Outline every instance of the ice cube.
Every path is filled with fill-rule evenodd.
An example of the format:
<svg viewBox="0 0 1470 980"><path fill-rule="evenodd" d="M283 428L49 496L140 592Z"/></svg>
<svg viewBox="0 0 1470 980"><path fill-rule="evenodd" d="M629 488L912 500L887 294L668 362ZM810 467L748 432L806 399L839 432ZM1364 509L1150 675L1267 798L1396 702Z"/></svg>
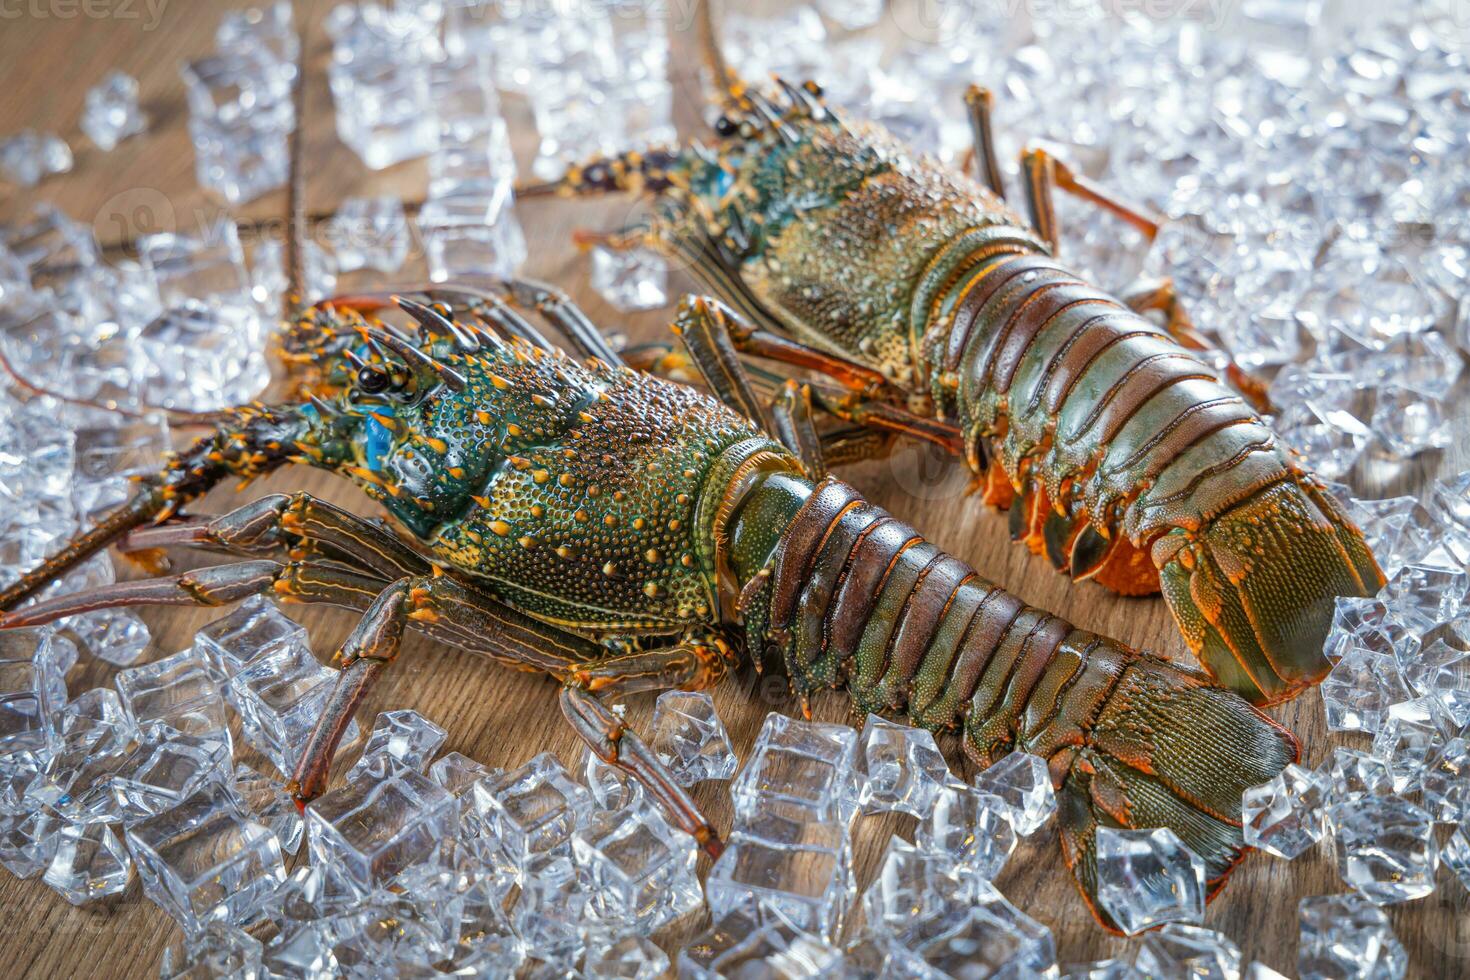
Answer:
<svg viewBox="0 0 1470 980"><path fill-rule="evenodd" d="M1465 737L1457 736L1450 739L1429 759L1422 776L1422 783L1424 804L1438 822L1463 823L1470 815L1470 742Z"/></svg>
<svg viewBox="0 0 1470 980"><path fill-rule="evenodd" d="M731 786L737 817L774 815L796 820L833 820L846 826L856 809L861 777L856 768L858 733L847 726L799 721L773 711L768 715L747 762Z"/></svg>
<svg viewBox="0 0 1470 980"><path fill-rule="evenodd" d="M1387 915L1357 893L1303 898L1299 903L1300 934L1297 967L1300 980L1333 980L1344 977L1373 977L1388 980L1401 980L1407 969L1407 955L1391 929Z"/></svg>
<svg viewBox="0 0 1470 980"><path fill-rule="evenodd" d="M404 263L410 244L410 234L401 199L391 196L353 197L342 201L330 223L330 233L339 271L348 272L368 267L386 273L396 272Z"/></svg>
<svg viewBox="0 0 1470 980"><path fill-rule="evenodd" d="M700 907L703 899L695 868L697 854L693 839L671 827L650 805L643 805L620 811L605 811L595 814L587 825L572 834L572 850L581 876L591 893L586 914L597 924L616 931L648 935Z"/></svg>
<svg viewBox="0 0 1470 980"><path fill-rule="evenodd" d="M0 740L0 752L45 751L55 748L56 740L52 716L65 705L67 697L65 674L75 656L64 654L65 640L58 638L50 628L0 631Z"/></svg>
<svg viewBox="0 0 1470 980"><path fill-rule="evenodd" d="M93 688L72 699L59 713L56 724L57 733L63 737L96 730L101 732L101 737L90 743L92 751L106 754L128 748L130 743L140 736L138 725L125 708L117 691L111 688Z"/></svg>
<svg viewBox="0 0 1470 980"><path fill-rule="evenodd" d="M259 915L285 877L280 844L269 828L246 817L231 792L218 784L210 784L176 807L133 824L126 832L127 845L136 863L146 894L177 921L187 935L197 934L208 921L219 920L244 927Z"/></svg>
<svg viewBox="0 0 1470 980"><path fill-rule="evenodd" d="M434 754L447 737L446 730L411 709L380 712L360 759L348 772L347 778L383 778L396 766L406 766L423 773Z"/></svg>
<svg viewBox="0 0 1470 980"><path fill-rule="evenodd" d="M1244 791L1242 806L1245 843L1282 858L1293 859L1320 840L1324 831L1323 809L1327 801L1329 784L1326 776L1291 763L1271 781Z"/></svg>
<svg viewBox="0 0 1470 980"><path fill-rule="evenodd" d="M517 868L527 868L533 861L552 856L570 858L572 833L590 817L593 801L588 790L573 780L553 755L543 752L521 767L475 785L473 805L485 824L488 835L499 841L509 861Z"/></svg>
<svg viewBox="0 0 1470 980"><path fill-rule="evenodd" d="M1372 733L1381 728L1390 706L1407 697L1407 691L1399 674L1396 657L1391 653L1380 653L1361 647L1353 647L1348 649L1323 681L1320 688L1329 730L1335 731L1364 731Z"/></svg>
<svg viewBox="0 0 1470 980"><path fill-rule="evenodd" d="M67 172L72 169L73 159L72 151L65 141L54 134L25 130L0 141L0 176L23 187L32 187L48 176Z"/></svg>
<svg viewBox="0 0 1470 980"><path fill-rule="evenodd" d="M619 810L631 806L644 798L643 788L638 782L602 760L590 746L585 746L583 753L582 777L598 806L607 810Z"/></svg>
<svg viewBox="0 0 1470 980"><path fill-rule="evenodd" d="M893 810L922 818L929 810L935 797L952 777L930 731L893 723L870 713L861 736L865 779L858 799L865 814Z"/></svg>
<svg viewBox="0 0 1470 980"><path fill-rule="evenodd" d="M378 51L370 55L354 57L339 40L334 47L334 58L328 74L333 95L338 136L374 171L433 152L438 138L438 124L430 96L428 64L413 54L411 48Z"/></svg>
<svg viewBox="0 0 1470 980"><path fill-rule="evenodd" d="M1134 935L1163 923L1198 923L1203 917L1205 897L1205 865L1202 859L1189 850L1170 828L1129 830L1099 827L1096 837L1097 861L1097 896L1099 905L1126 934Z"/></svg>
<svg viewBox="0 0 1470 980"><path fill-rule="evenodd" d="M292 646L304 647L308 645L307 631L282 613L273 603L261 596L252 596L241 603L230 614L205 626L195 634L194 648L203 654L216 669L227 678L232 677L250 661L269 652Z"/></svg>
<svg viewBox="0 0 1470 980"><path fill-rule="evenodd" d="M842 952L816 935L803 931L777 913L756 911L743 906L724 916L716 915L714 924L681 950L678 957L678 975L685 980L719 980L731 977L766 977L784 980L838 980L845 973Z"/></svg>
<svg viewBox="0 0 1470 980"><path fill-rule="evenodd" d="M1332 831L1339 873L1345 883L1376 904L1382 905L1415 900L1432 893L1438 862L1438 851L1433 837L1434 819L1420 807L1395 797L1367 795L1360 799L1337 803L1328 812L1328 821Z"/></svg>
<svg viewBox="0 0 1470 980"><path fill-rule="evenodd" d="M1092 962L1067 964L1061 968L1061 980L1142 980L1142 976L1131 963L1120 959L1108 959Z"/></svg>
<svg viewBox="0 0 1470 980"><path fill-rule="evenodd" d="M493 194L468 193L432 198L423 205L416 219L424 245L431 281L442 282L466 276L503 276L512 274L525 259L527 252L524 234L515 213L510 187L507 183L498 185Z"/></svg>
<svg viewBox="0 0 1470 980"><path fill-rule="evenodd" d="M159 969L160 980L201 980L208 977L228 977L240 980L262 976L264 950L261 943L241 928L222 921L210 921L197 936L183 937L166 947Z"/></svg>
<svg viewBox="0 0 1470 980"><path fill-rule="evenodd" d="M132 877L132 861L111 827L104 823L65 826L58 834L54 853L44 875L44 881L73 905L79 905L125 891Z"/></svg>
<svg viewBox="0 0 1470 980"><path fill-rule="evenodd" d="M623 312L657 309L668 304L668 268L663 258L644 249L613 249L597 244L591 251L591 282L594 289L614 308Z"/></svg>
<svg viewBox="0 0 1470 980"><path fill-rule="evenodd" d="M1332 755L1317 771L1329 779L1329 799L1333 804L1361 798L1366 795L1384 795L1392 792L1392 775L1386 762L1368 754L1342 746L1336 746Z"/></svg>
<svg viewBox="0 0 1470 980"><path fill-rule="evenodd" d="M668 691L660 695L656 703L653 720L653 733L650 746L660 761L670 768L679 784L687 787L706 780L730 779L739 766L723 724L716 712L710 695L703 692Z"/></svg>
<svg viewBox="0 0 1470 980"><path fill-rule="evenodd" d="M151 642L151 634L145 622L130 609L103 609L68 618L65 625L90 655L119 667L133 666L143 655Z"/></svg>
<svg viewBox="0 0 1470 980"><path fill-rule="evenodd" d="M956 976L963 975L1032 977L1053 975L1057 968L1055 944L1051 931L1021 912L988 883L981 881L976 901L972 904L950 907L920 920L907 947L912 953L909 969L920 975Z"/></svg>
<svg viewBox="0 0 1470 980"><path fill-rule="evenodd" d="M50 808L41 807L30 813L0 816L0 861L12 874L22 879L32 877L49 865L60 839L60 831L69 825Z"/></svg>
<svg viewBox="0 0 1470 980"><path fill-rule="evenodd" d="M1455 875L1463 887L1470 891L1470 840L1463 827L1456 827L1447 840L1441 850L1441 860Z"/></svg>
<svg viewBox="0 0 1470 980"><path fill-rule="evenodd" d="M514 924L528 951L543 962L552 975L563 974L584 954L588 933L584 926L587 920L586 910L591 894L582 886L569 857L548 853L532 860L523 871L520 895L513 911Z"/></svg>
<svg viewBox="0 0 1470 980"><path fill-rule="evenodd" d="M116 675L115 683L124 704L140 726L146 728L153 723L163 724L182 734L205 736L216 735L230 741L224 700L220 693L217 675L213 673L202 656L190 649L179 653L148 664L123 670Z"/></svg>
<svg viewBox="0 0 1470 980"><path fill-rule="evenodd" d="M212 782L233 791L234 778L229 745L219 737L183 735L163 728L151 730L162 737L142 742L112 775L111 786L119 814L126 823L160 813L177 805Z"/></svg>
<svg viewBox="0 0 1470 980"><path fill-rule="evenodd" d="M648 936L630 935L612 942L598 942L589 948L585 958L584 972L589 980L658 980L669 971L669 957Z"/></svg>
<svg viewBox="0 0 1470 980"><path fill-rule="evenodd" d="M351 781L311 802L306 809L307 835L313 862L329 868L332 875L349 887L364 895L383 885L411 864L436 861L445 841L453 839L456 828L457 802L448 792L414 769L399 766L381 780Z"/></svg>
<svg viewBox="0 0 1470 980"><path fill-rule="evenodd" d="M338 671L320 665L305 645L289 644L275 647L255 657L229 680L229 691L240 715L244 739L270 759L285 778L292 778L313 731L321 717L339 675ZM354 719L343 734L342 745L349 744L357 738L358 730Z"/></svg>
<svg viewBox="0 0 1470 980"><path fill-rule="evenodd" d="M1144 977L1161 978L1190 978L1194 980L1235 980L1241 974L1242 956L1238 946L1223 934L1199 926L1170 922L1162 928L1147 935L1140 946L1135 961L1135 967Z"/></svg>
<svg viewBox="0 0 1470 980"><path fill-rule="evenodd" d="M829 823L788 824L785 834L762 836L738 828L730 834L724 852L710 871L705 882L706 899L716 919L749 904L771 908L799 928L826 937L837 937L855 892L849 844L843 827ZM762 832L769 833L770 823L781 818L773 816L762 824Z"/></svg>
<svg viewBox="0 0 1470 980"><path fill-rule="evenodd" d="M304 837L304 822L295 802L280 782L257 772L243 763L237 763L234 769L234 783L236 791L247 813L257 821L266 825L276 836L284 853L294 855L299 849Z"/></svg>
<svg viewBox="0 0 1470 980"><path fill-rule="evenodd" d="M526 958L525 944L513 927L504 909L504 895L490 882L481 880L468 889L461 910L458 941L451 965L455 975L482 976L512 976Z"/></svg>
<svg viewBox="0 0 1470 980"><path fill-rule="evenodd" d="M88 90L80 122L81 130L103 151L110 151L122 140L145 131L149 122L139 106L137 80L121 72L115 71L108 74L99 84Z"/></svg>
<svg viewBox="0 0 1470 980"><path fill-rule="evenodd" d="M914 835L915 846L929 857L949 863L955 867L957 873L989 880L998 875L1016 847L1017 836L1011 824L1007 806L997 798L961 784L953 784L942 788L923 817Z"/></svg>
<svg viewBox="0 0 1470 980"><path fill-rule="evenodd" d="M1041 828L1056 810L1057 805L1046 761L1040 757L1021 751L1014 751L975 776L975 786L982 793L1000 799L1017 833L1023 836L1029 836Z"/></svg>
<svg viewBox="0 0 1470 980"><path fill-rule="evenodd" d="M890 838L882 863L862 898L867 928L875 932L893 936L902 943L912 943L914 930L920 920L945 908L970 902L973 889L970 884L974 879L962 877L958 868L944 857L928 855L896 835Z"/></svg>
<svg viewBox="0 0 1470 980"><path fill-rule="evenodd" d="M1424 770L1430 759L1444 743L1448 734L1457 728L1442 701L1433 697L1423 697L1391 705L1386 721L1374 737L1373 754L1388 764L1395 793L1418 788Z"/></svg>

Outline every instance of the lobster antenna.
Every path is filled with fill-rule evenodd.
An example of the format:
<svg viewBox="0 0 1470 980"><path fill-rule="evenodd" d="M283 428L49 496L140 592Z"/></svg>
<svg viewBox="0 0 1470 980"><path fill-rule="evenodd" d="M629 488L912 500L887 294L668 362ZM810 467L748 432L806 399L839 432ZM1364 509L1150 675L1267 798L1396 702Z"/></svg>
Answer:
<svg viewBox="0 0 1470 980"><path fill-rule="evenodd" d="M702 58L720 94L721 108L730 109L739 108L739 95L746 87L742 79L729 65L722 52L714 22L714 5L717 0L700 0L697 13L697 25Z"/></svg>
<svg viewBox="0 0 1470 980"><path fill-rule="evenodd" d="M305 273L304 240L306 232L304 149L305 83L309 24L304 21L299 36L299 49L295 82L293 92L293 125L289 140L289 170L287 194L287 230L285 254L288 280L283 300L283 318L290 320L305 297Z"/></svg>

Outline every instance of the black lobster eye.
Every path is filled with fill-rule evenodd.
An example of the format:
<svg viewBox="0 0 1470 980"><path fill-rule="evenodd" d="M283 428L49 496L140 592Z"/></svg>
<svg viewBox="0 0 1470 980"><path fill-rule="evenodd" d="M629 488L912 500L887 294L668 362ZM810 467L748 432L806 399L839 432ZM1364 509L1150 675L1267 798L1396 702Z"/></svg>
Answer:
<svg viewBox="0 0 1470 980"><path fill-rule="evenodd" d="M734 135L738 130L737 124L727 116L722 115L715 120L714 127L716 133L722 137L729 137Z"/></svg>
<svg viewBox="0 0 1470 980"><path fill-rule="evenodd" d="M374 368L363 368L358 372L356 383L359 390L369 394L375 394L385 392L390 386L391 380L387 373Z"/></svg>

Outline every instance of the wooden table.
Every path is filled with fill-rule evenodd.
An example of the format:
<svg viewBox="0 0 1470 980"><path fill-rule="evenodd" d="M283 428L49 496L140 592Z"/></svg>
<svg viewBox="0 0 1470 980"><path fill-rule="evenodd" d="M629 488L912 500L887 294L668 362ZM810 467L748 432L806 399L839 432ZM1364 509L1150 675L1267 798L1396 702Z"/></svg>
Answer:
<svg viewBox="0 0 1470 980"><path fill-rule="evenodd" d="M194 176L179 64L210 52L221 4L154 3L101 2L84 10L55 0L25 7L0 27L0 135L28 127L62 133L77 153L74 171L26 192L5 186L0 221L14 220L36 200L52 201L76 219L94 224L100 242L110 246L153 231L195 231L222 213L221 201L199 188ZM1084 627L1174 656L1187 656L1162 601L1121 599L1093 585L1073 586L1041 560L1008 543L1005 519L964 495L965 476L957 467L918 448L843 474L878 502L904 516L993 579ZM378 709L413 707L450 730L445 750L457 750L492 766L515 767L545 749L575 767L583 751L557 709L554 686L543 678L508 671L414 636L372 698L366 720ZM118 899L74 909L37 879L22 881L0 874L0 976L153 977L162 947L177 934L173 923L134 886ZM1328 850L1319 848L1293 863L1252 855L1207 913L1206 923L1236 939L1247 957L1294 976L1299 898L1343 890ZM568 243L573 227L614 228L630 213L628 201L526 203L519 208L531 249L525 272L566 287L597 321L640 339L666 337L667 312L620 316L587 287L587 260ZM328 214L345 196L389 192L416 202L427 183L423 160L371 173L336 139L324 70L328 42L318 26L309 45L306 105L309 210ZM1063 963L1131 953L1138 941L1111 938L1098 929L1082 906L1060 861L1053 828L1022 844L997 885L1024 909L1053 930ZM1466 891L1444 870L1434 896L1390 911L1396 931L1410 952L1412 976L1463 974L1470 938ZM104 155L82 136L77 124L85 90L114 68L137 76L152 124L149 132ZM714 698L743 758L768 711L796 710L785 695L770 696L747 675L727 681ZM1319 695L1314 692L1273 713L1304 737L1308 764L1316 765L1337 744L1363 745L1366 740L1327 737ZM179 651L218 610L144 610L155 640L150 658ZM357 492L324 474L292 468L260 482L249 494L304 488L358 508L370 506ZM309 627L317 655L328 657L354 621L345 611L296 606L287 611ZM862 817L854 834L859 882L866 885L889 836L906 820ZM681 126L698 125L691 38L679 32L674 39ZM249 246L255 225L280 218L285 194L272 193L234 211ZM694 793L719 827L729 827L726 783L706 784ZM112 680L106 664L84 663L67 679L74 693ZM846 700L833 696L815 705L819 720L847 720ZM638 697L629 704L631 721L646 726L654 699ZM524 107L511 102L507 110L522 145L529 123ZM243 499L221 489L201 506L218 512ZM330 3L297 1L317 25ZM671 950L681 943L686 930L668 938ZM1414 477L1439 460L1416 465Z"/></svg>

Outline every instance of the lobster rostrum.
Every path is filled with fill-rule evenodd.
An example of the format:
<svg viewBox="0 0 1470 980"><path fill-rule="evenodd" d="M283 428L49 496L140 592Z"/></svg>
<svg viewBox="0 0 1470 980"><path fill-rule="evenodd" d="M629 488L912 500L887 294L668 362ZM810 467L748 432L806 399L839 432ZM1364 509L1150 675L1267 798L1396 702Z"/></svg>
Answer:
<svg viewBox="0 0 1470 980"><path fill-rule="evenodd" d="M747 658L784 668L797 695L845 686L858 710L901 715L926 728L957 733L967 757L984 766L1017 747L1046 757L1059 794L1063 852L1089 905L1096 909L1096 828L1170 826L1221 882L1242 853L1240 793L1272 777L1298 755L1294 738L1235 693L1156 657L1073 627L994 586L823 470L802 388L785 387L778 405L755 405L769 429L706 394L621 364L561 295L517 282L502 295L447 289L396 302L415 325L398 328L377 318L389 297L355 297L309 310L286 333L287 356L311 362L312 393L296 402L239 409L140 488L136 500L0 596L0 628L35 626L86 610L129 603L221 605L254 593L355 608L364 614L337 654L338 681L294 775L292 790L303 803L323 790L336 743L377 677L393 662L406 628L558 681L563 712L596 752L634 778L711 854L720 841L688 796L602 699L650 690L709 687ZM252 477L288 461L339 472L384 506L401 534L304 494L269 496L218 517L182 517L179 508L227 474ZM125 548L198 547L236 554L234 563L18 605L82 556L119 539ZM679 312L685 334L722 330L732 314L714 302L691 300ZM567 334L581 361L549 343L506 299L535 308ZM734 362L725 382L746 399L753 390Z"/></svg>
<svg viewBox="0 0 1470 980"><path fill-rule="evenodd" d="M909 152L878 126L844 120L824 103L819 87L778 81L780 89L767 95L733 82L713 142L598 159L529 192L648 194L654 205L647 222L622 234L674 257L740 313L718 334L685 335L693 359L717 366L742 353L814 371L813 394L821 408L872 433L903 433L928 439L965 458L987 503L1009 509L1011 535L1070 575L1131 596L1162 592L1190 648L1213 678L1263 705L1292 697L1330 669L1322 650L1336 595L1372 596L1384 579L1357 527L1255 410L1260 388L1195 333L1166 283L1144 283L1115 297L1072 274L1055 257L1056 226L1049 194L1054 183L1098 202L1152 234L1158 225L1039 149L1022 158L1029 222L1007 206L990 135L989 92L973 88L968 96L977 160L986 185ZM839 435L845 458L859 444L850 431ZM1148 309L1169 314L1164 327L1143 315ZM880 453L891 438L865 444Z"/></svg>

